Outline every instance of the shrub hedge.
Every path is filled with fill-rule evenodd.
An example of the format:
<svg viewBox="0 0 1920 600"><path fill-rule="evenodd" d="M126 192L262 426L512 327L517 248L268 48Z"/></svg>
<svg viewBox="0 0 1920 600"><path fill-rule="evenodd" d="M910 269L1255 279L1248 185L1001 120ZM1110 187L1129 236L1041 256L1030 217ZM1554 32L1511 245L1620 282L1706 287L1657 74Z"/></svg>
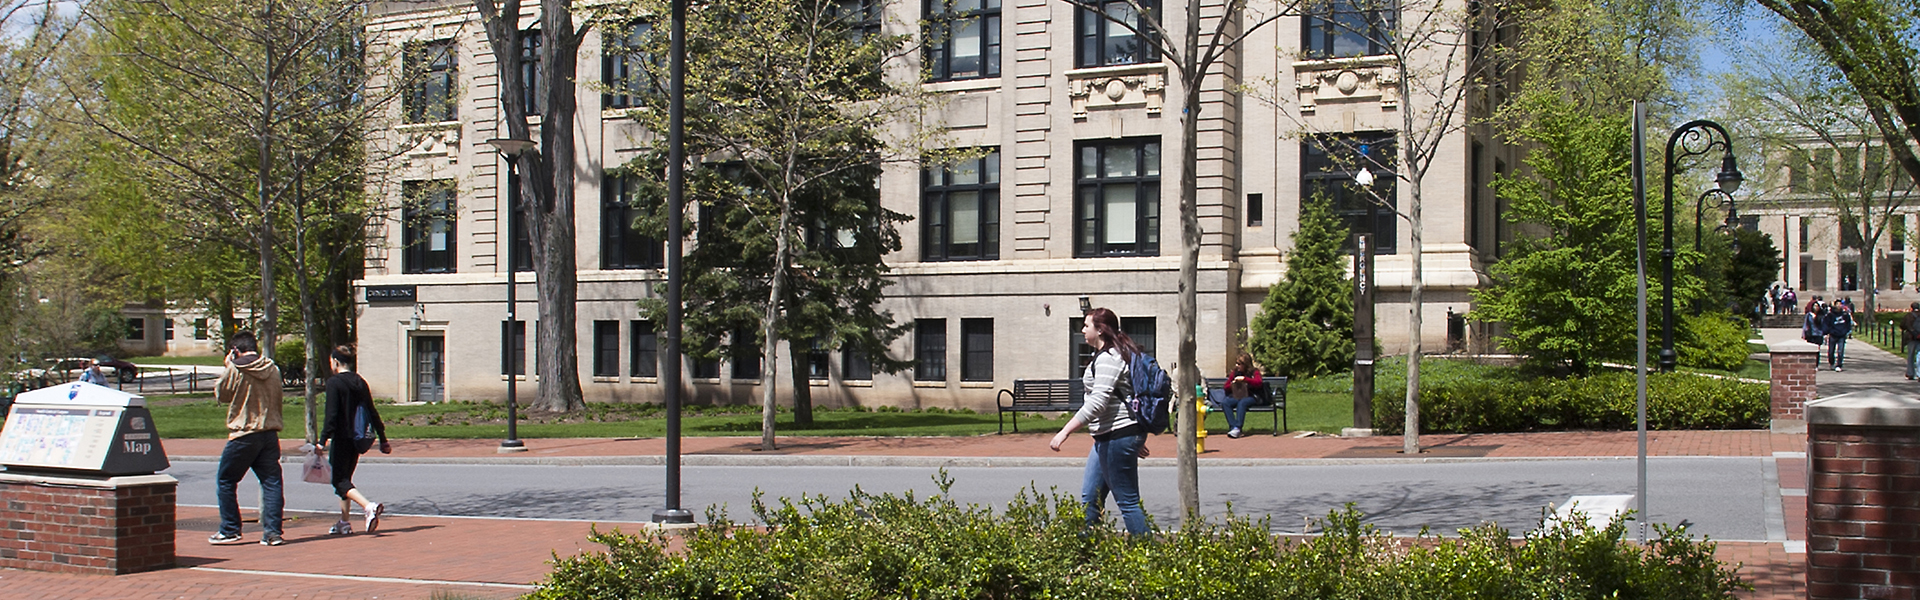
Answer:
<svg viewBox="0 0 1920 600"><path fill-rule="evenodd" d="M1632 373L1610 372L1581 378L1451 377L1421 380L1421 433L1476 433L1571 430L1622 430L1636 427L1636 379ZM1681 373L1655 373L1648 376L1648 428L1653 429L1736 429L1764 427L1769 415L1769 385ZM1401 433L1404 422L1404 409L1405 385L1402 379L1395 388L1380 390L1373 405L1375 427L1384 434Z"/></svg>
<svg viewBox="0 0 1920 600"><path fill-rule="evenodd" d="M770 509L756 497L753 507L767 527L732 527L722 511L709 510L708 525L687 531L677 551L659 534L594 533L592 540L608 549L556 560L554 570L528 598L726 599L730 600L915 598L920 599L1297 599L1419 598L1432 599L1727 598L1747 585L1712 557L1714 543L1690 538L1683 529L1660 528L1658 538L1644 547L1627 542L1623 521L1596 530L1583 522L1548 525L1515 540L1495 525L1463 531L1460 538L1394 539L1372 528L1350 506L1321 520L1322 535L1293 541L1270 533L1266 523L1235 517L1132 540L1108 527L1083 528L1081 503L1071 497L1025 489L1003 511L952 502L946 492L952 480L941 480L942 492L924 500L907 495L870 495L855 489L846 501L832 502L821 496L787 500Z"/></svg>

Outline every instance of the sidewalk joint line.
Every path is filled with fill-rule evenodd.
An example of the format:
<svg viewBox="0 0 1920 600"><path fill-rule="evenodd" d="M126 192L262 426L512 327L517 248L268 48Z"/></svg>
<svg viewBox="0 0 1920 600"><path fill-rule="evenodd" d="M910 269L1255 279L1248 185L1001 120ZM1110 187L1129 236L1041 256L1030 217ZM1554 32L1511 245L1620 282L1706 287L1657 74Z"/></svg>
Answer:
<svg viewBox="0 0 1920 600"><path fill-rule="evenodd" d="M380 583L396 583L430 585L451 585L505 588L523 590L534 590L537 586L521 584L415 579L384 577L320 574L244 569L233 569L210 567L189 567L190 570L221 573L338 580Z"/></svg>

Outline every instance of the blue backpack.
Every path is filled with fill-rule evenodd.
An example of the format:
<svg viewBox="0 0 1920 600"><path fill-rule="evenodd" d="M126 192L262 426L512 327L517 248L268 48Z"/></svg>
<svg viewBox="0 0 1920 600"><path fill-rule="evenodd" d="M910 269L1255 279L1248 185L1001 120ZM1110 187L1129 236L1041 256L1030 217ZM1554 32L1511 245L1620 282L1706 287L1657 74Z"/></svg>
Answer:
<svg viewBox="0 0 1920 600"><path fill-rule="evenodd" d="M1135 418L1145 426L1150 434L1159 434L1167 431L1170 425L1169 410L1172 386L1170 377L1158 364L1154 357L1143 352L1134 353L1129 365L1129 372L1133 395L1127 403Z"/></svg>
<svg viewBox="0 0 1920 600"><path fill-rule="evenodd" d="M367 453L378 439L378 434L374 431L369 413L370 409L365 405L357 405L353 412L353 428L351 432L356 451L361 454Z"/></svg>

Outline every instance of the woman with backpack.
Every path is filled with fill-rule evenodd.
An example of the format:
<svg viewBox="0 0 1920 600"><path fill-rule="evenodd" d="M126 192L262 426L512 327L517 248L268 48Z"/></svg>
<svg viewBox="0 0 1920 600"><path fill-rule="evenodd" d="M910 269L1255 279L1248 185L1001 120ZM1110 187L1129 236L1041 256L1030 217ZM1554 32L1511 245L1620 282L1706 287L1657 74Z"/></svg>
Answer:
<svg viewBox="0 0 1920 600"><path fill-rule="evenodd" d="M339 520L328 532L334 535L344 535L352 532L349 520L351 504L358 503L365 513L365 531L369 533L376 531L385 506L370 500L355 487L351 480L360 454L371 448L374 436L378 438L378 447L383 454L391 454L391 448L365 380L352 371L356 361L353 348L339 345L331 352L330 363L334 373L324 384L327 398L325 426L318 442L323 448L333 448L327 453L332 472L332 485L341 499Z"/></svg>
<svg viewBox="0 0 1920 600"><path fill-rule="evenodd" d="M1085 426L1095 441L1084 470L1082 499L1086 504L1086 521L1089 526L1099 525L1107 494L1111 492L1128 534L1137 536L1147 533L1145 515L1140 503L1138 461L1149 454L1146 444L1147 426L1127 408L1127 401L1133 393L1129 367L1134 355L1143 350L1120 329L1117 315L1107 308L1096 308L1088 311L1083 320L1082 334L1086 343L1094 348L1095 354L1083 373L1085 400L1083 406L1051 440L1050 448L1057 452L1072 433Z"/></svg>

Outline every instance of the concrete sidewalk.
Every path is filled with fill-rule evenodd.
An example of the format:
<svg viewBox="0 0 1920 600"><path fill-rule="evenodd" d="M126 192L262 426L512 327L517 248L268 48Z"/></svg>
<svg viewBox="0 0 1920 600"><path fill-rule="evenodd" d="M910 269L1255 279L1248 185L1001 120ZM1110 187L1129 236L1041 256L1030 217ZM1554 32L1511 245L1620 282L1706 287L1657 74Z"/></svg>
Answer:
<svg viewBox="0 0 1920 600"><path fill-rule="evenodd" d="M211 507L181 507L177 512L179 569L114 577L83 576L0 569L0 599L85 598L512 598L524 594L548 572L550 558L600 549L586 540L591 528L637 530L647 524L394 515L384 518L379 534L338 537L325 535L333 516L289 514L286 546L211 546L204 541L218 520ZM1363 439L1254 435L1239 439L1211 436L1203 465L1315 463L1346 461L1523 460L1533 458L1634 456L1638 444L1634 432L1568 432L1558 433L1423 436L1422 444L1432 450L1416 458L1400 457L1398 437ZM1078 461L1085 453L1085 436L1076 436L1073 446L1058 454L1047 449L1048 431L955 438L782 438L780 450L759 452L759 437L688 438L682 442L685 464L943 464L983 466L1024 464L1028 461ZM1717 554L1724 560L1743 563L1742 574L1758 588L1743 598L1804 598L1804 541L1804 524L1805 436L1757 431L1679 431L1650 433L1649 451L1652 456L1745 456L1771 458L1781 483L1786 542L1721 542ZM526 454L498 455L497 440L400 440L392 456L369 455L367 461L507 462L661 464L665 445L662 439L529 439ZM167 440L164 445L175 460L213 460L224 440ZM1150 443L1157 458L1175 454L1174 436L1157 436ZM247 526L248 542L257 540L258 528Z"/></svg>

